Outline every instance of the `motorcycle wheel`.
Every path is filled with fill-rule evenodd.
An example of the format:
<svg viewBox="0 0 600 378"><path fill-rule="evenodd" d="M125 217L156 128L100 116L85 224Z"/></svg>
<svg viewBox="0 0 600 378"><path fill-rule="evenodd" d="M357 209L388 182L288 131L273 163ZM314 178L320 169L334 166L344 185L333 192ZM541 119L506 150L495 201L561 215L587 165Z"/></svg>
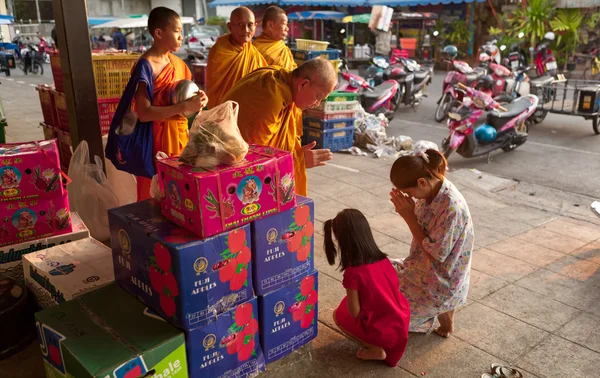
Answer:
<svg viewBox="0 0 600 378"><path fill-rule="evenodd" d="M450 111L450 109L452 102L452 97L447 93L445 93L439 103L435 113L435 118L436 122L440 123L441 122L445 119Z"/></svg>
<svg viewBox="0 0 600 378"><path fill-rule="evenodd" d="M546 110L536 110L532 116L533 117L531 117L534 123L538 124L544 121L548 113L548 111Z"/></svg>
<svg viewBox="0 0 600 378"><path fill-rule="evenodd" d="M450 142L448 138L445 138L442 142L441 151L445 158L448 159L455 150L450 147Z"/></svg>
<svg viewBox="0 0 600 378"><path fill-rule="evenodd" d="M33 74L36 74L43 75L43 66L37 61L33 63L32 68L31 70Z"/></svg>
<svg viewBox="0 0 600 378"><path fill-rule="evenodd" d="M597 117L594 117L592 121L593 121L593 129L595 133L595 134L599 135L600 133L600 118L599 116L595 116Z"/></svg>

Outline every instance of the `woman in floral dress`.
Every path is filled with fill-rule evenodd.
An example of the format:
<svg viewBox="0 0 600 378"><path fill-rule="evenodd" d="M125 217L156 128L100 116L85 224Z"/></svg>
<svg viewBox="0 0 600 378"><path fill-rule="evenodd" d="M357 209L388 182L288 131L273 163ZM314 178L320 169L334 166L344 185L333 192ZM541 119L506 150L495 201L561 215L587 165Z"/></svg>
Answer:
<svg viewBox="0 0 600 378"><path fill-rule="evenodd" d="M433 328L436 317L441 325L434 331L444 337L448 337L454 330L454 310L466 303L470 275L471 259L474 242L474 235L471 216L465 199L455 186L445 176L447 163L443 155L431 149L417 156L403 156L396 160L391 171L390 178L395 187L390 194L396 210L410 228L413 238L409 256L403 260L395 261L400 283L400 290L410 303L411 311L410 332L427 332Z"/></svg>

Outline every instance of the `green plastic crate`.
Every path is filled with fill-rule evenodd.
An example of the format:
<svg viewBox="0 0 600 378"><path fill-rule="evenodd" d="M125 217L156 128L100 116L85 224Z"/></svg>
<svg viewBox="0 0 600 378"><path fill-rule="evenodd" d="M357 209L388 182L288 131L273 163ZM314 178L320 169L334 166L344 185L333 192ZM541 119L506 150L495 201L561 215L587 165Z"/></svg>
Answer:
<svg viewBox="0 0 600 378"><path fill-rule="evenodd" d="M327 97L326 102L343 102L356 101L358 97L357 93L339 92L333 92Z"/></svg>

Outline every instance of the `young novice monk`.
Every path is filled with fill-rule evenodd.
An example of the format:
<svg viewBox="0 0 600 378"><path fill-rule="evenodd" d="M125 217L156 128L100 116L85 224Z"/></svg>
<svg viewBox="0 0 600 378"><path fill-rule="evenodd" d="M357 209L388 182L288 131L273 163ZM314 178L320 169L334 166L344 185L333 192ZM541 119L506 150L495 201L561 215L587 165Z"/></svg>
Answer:
<svg viewBox="0 0 600 378"><path fill-rule="evenodd" d="M131 79L138 82L135 98L136 111L140 122L153 122L153 156L160 151L165 153L169 156L178 156L186 145L188 141L188 120L181 114L186 112L195 113L205 107L208 101L207 95L203 92L182 103L172 106L170 101L172 84L183 79L192 80L192 74L184 62L172 53L177 51L182 43L182 25L179 15L172 10L164 7L158 7L151 11L148 21L148 29L154 40L152 47L142 56L134 68ZM150 198L150 179L142 177L137 177L138 201Z"/></svg>

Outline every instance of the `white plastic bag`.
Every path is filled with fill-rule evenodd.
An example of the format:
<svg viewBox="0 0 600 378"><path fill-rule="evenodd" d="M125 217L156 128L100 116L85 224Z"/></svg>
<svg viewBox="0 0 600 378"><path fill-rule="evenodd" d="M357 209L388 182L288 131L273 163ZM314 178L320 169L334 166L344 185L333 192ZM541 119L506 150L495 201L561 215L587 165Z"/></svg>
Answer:
<svg viewBox="0 0 600 378"><path fill-rule="evenodd" d="M227 101L207 111L200 112L194 121L190 131L190 138L188 143L180 155L179 161L198 167L210 167L222 164L233 165L242 161L246 155L249 147L242 137L237 124L237 119L239 108L238 103L231 101Z"/></svg>
<svg viewBox="0 0 600 378"><path fill-rule="evenodd" d="M109 159L105 159L106 171L108 182L118 199L118 205L123 206L137 201L137 181L134 175L117 169ZM102 137L104 149L106 147L108 135L106 135Z"/></svg>
<svg viewBox="0 0 600 378"><path fill-rule="evenodd" d="M88 145L86 141L81 141L72 156L68 173L73 182L67 187L68 191L70 206L72 212L78 212L81 218L89 229L92 236L101 241L109 240L110 236L108 221L108 210L119 206L119 201L117 196L111 187L106 176L103 171L103 165L101 157L95 156L95 163L90 163Z"/></svg>

